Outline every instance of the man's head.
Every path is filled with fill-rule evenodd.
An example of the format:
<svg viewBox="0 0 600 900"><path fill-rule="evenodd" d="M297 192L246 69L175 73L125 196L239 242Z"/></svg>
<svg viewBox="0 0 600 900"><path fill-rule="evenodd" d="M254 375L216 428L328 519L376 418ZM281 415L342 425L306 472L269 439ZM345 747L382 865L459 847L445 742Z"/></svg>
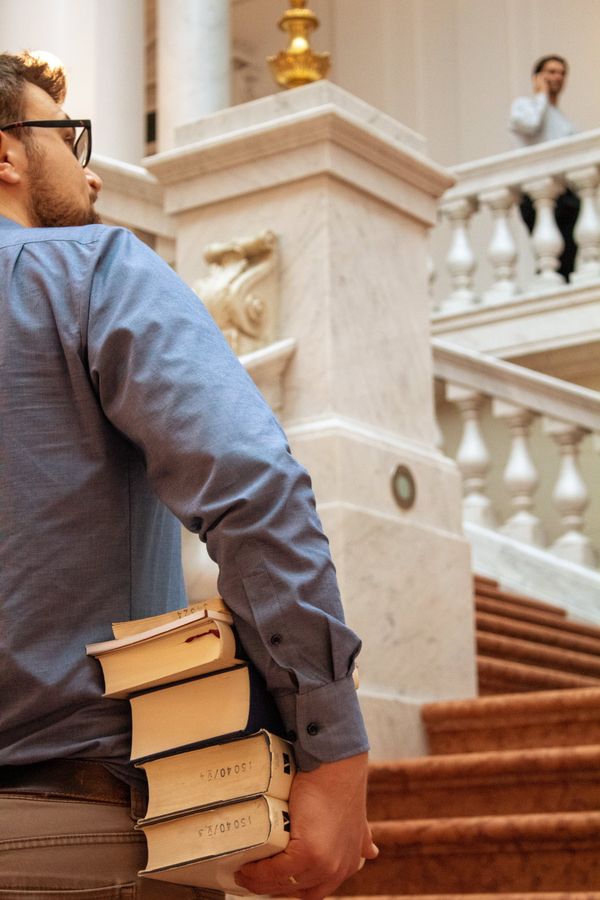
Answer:
<svg viewBox="0 0 600 900"><path fill-rule="evenodd" d="M74 129L68 126L50 127L23 126L0 131L0 213L25 225L43 227L89 224L100 221L93 205L101 185L100 179L89 169L84 170L73 153ZM27 53L17 55L0 53L0 126L7 126L16 122L41 120L60 121L68 118L61 107L66 91L65 73Z"/></svg>
<svg viewBox="0 0 600 900"><path fill-rule="evenodd" d="M533 76L534 86L541 81L545 84L547 93L551 99L556 99L562 90L565 82L568 71L568 65L566 60L562 57L558 55L546 55L537 60L533 67L532 76Z"/></svg>

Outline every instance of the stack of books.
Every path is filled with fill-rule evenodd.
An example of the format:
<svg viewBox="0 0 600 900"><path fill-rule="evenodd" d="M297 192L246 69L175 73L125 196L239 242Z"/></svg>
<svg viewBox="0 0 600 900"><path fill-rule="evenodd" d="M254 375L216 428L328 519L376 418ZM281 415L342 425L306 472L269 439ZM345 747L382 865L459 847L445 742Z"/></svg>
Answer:
<svg viewBox="0 0 600 900"><path fill-rule="evenodd" d="M289 840L290 827L287 802L295 769L292 746L282 737L283 727L276 707L259 673L242 654L231 616L220 598L151 618L113 624L114 640L87 645L87 653L100 661L104 677L106 698L129 698L132 715L132 762L146 772L150 799L145 817L137 822L147 838L149 863L140 876L168 882L222 890L234 895L247 893L234 882L234 873L244 864L283 851Z"/></svg>

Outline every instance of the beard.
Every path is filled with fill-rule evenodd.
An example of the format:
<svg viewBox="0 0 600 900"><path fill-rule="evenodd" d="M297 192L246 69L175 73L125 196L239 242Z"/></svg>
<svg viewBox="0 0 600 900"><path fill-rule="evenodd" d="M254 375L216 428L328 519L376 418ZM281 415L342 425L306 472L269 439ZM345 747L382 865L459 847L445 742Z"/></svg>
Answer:
<svg viewBox="0 0 600 900"><path fill-rule="evenodd" d="M35 227L56 227L79 226L101 223L101 218L95 209L91 198L87 206L83 206L68 196L49 179L44 171L43 163L40 155L31 146L28 153L29 159L29 190L28 211L31 223Z"/></svg>

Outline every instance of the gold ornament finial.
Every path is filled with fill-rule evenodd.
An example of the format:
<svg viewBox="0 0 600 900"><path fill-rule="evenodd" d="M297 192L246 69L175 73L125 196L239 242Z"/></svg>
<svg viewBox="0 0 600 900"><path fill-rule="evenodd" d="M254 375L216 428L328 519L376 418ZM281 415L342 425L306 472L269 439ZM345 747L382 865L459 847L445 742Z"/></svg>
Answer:
<svg viewBox="0 0 600 900"><path fill-rule="evenodd" d="M267 61L278 84L285 88L297 87L325 78L330 66L329 53L314 53L309 44L309 36L319 25L319 21L313 11L306 8L306 0L291 0L292 7L286 11L278 24L280 29L290 34L290 42L286 50L279 52L276 56L268 57Z"/></svg>

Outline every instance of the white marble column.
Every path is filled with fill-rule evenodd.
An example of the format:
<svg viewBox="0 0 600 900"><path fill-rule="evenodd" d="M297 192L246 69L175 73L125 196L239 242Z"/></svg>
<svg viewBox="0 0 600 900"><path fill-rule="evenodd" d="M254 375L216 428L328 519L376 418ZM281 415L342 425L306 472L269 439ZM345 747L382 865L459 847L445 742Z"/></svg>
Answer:
<svg viewBox="0 0 600 900"><path fill-rule="evenodd" d="M419 705L433 699L471 696L476 693L470 551L462 533L459 471L436 447L427 287L427 236L436 214L435 201L450 184L450 176L425 157L421 139L330 82L325 81L255 101L244 109L244 122L234 107L211 116L210 135L205 121L180 129L189 146L155 156L148 166L164 189L165 206L177 227L177 271L191 285L207 275L202 249L215 242L243 244L269 229L277 236L280 255L278 337L295 341L296 350L286 371L279 415L297 457L311 473L320 514L331 543L348 620L364 641L360 664L361 696L375 758L391 758L425 751Z"/></svg>
<svg viewBox="0 0 600 900"><path fill-rule="evenodd" d="M93 119L93 149L95 153L138 164L144 154L144 37L143 0L90 0L84 3L76 3L71 0L53 0L53 4L40 0L30 0L25 4L19 0L3 0L1 5L2 19L2 49L17 51L24 48L49 51L61 59L67 72L68 89L65 107L70 116Z"/></svg>
<svg viewBox="0 0 600 900"><path fill-rule="evenodd" d="M157 48L158 146L161 151L177 146L176 131L177 127L200 119L229 105L230 101L230 43L229 0L157 0Z"/></svg>

